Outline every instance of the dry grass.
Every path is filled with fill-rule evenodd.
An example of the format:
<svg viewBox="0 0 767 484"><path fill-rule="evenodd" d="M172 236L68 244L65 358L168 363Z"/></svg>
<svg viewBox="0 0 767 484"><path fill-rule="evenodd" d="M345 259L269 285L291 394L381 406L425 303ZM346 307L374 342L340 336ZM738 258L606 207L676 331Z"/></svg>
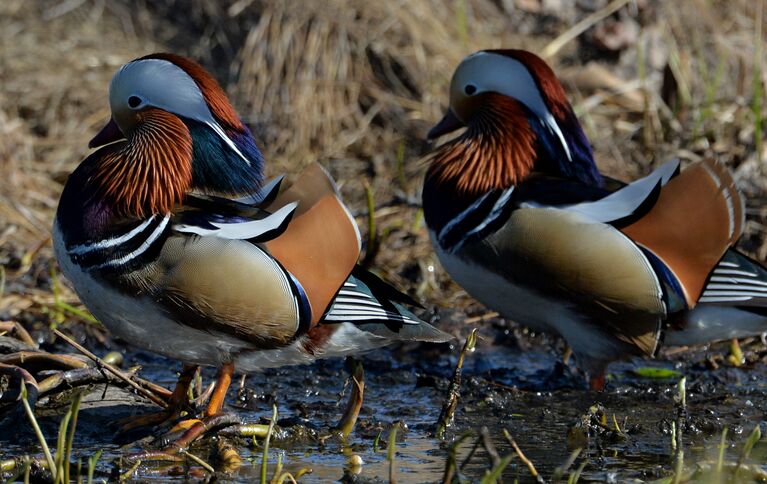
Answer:
<svg viewBox="0 0 767 484"><path fill-rule="evenodd" d="M367 2L360 0L330 0L323 2L172 0L145 3L74 0L54 2L9 0L0 5L0 260L9 277L2 301L3 317L22 317L50 301L49 271L52 253L47 240L57 198L67 173L88 153L86 143L108 116L105 88L116 66L151 51L168 50L194 57L210 68L227 88L244 119L252 126L270 162L269 173L294 172L314 158L330 167L364 228L365 196L362 179L372 186L383 249L375 262L396 282L432 303L463 308L472 303L436 266L418 209L405 201L418 201L423 167L417 160L429 149L423 140L427 127L439 118L446 102L447 84L453 68L464 55L481 48L511 46L538 51L592 11L573 2L546 0L504 1L482 0ZM608 173L629 179L647 171L653 164L673 156L688 160L715 155L734 168L743 189L753 198L747 247L764 258L762 200L767 192L758 130L763 113L763 70L765 54L757 21L759 3L740 0L730 2L637 0L568 44L550 60L565 82L595 148L599 165ZM599 48L611 26L638 28L623 48L608 52ZM607 1L581 2L603 8ZM77 298L65 291L63 297L72 303Z"/></svg>

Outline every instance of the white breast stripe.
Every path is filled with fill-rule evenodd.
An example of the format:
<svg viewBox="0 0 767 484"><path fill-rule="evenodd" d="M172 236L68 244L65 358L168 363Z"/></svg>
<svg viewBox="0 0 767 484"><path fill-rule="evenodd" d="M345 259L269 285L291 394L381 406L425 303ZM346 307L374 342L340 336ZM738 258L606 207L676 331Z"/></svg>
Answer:
<svg viewBox="0 0 767 484"><path fill-rule="evenodd" d="M96 266L96 268L102 268L104 267L121 265L140 255L148 249L152 244L162 233L166 227L170 219L170 215L166 215L158 226L149 236L137 249L122 257L121 258L106 262Z"/></svg>
<svg viewBox="0 0 767 484"><path fill-rule="evenodd" d="M497 219L514 192L514 187L505 190L494 205L489 215L476 227L467 233L466 237L470 236L481 231L488 225ZM455 251L460 247L461 243L458 243Z"/></svg>
<svg viewBox="0 0 767 484"><path fill-rule="evenodd" d="M457 225L461 223L464 219L483 203L486 198L494 192L487 192L479 198L467 208L461 212L443 227L438 236L439 241L440 240Z"/></svg>
<svg viewBox="0 0 767 484"><path fill-rule="evenodd" d="M79 255L94 251L101 250L119 245L128 241L145 229L157 216L153 215L136 227L125 234L117 237L102 240L89 244L78 245L69 250L68 253L74 255Z"/></svg>

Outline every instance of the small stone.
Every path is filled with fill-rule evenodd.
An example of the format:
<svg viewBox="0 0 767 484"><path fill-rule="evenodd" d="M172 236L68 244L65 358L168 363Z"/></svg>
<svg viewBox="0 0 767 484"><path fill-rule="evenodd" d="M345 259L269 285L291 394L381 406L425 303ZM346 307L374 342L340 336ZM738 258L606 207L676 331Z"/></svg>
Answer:
<svg viewBox="0 0 767 484"><path fill-rule="evenodd" d="M104 356L103 360L107 363L114 366L119 367L123 364L124 358L122 354L115 351L113 351L108 353Z"/></svg>
<svg viewBox="0 0 767 484"><path fill-rule="evenodd" d="M360 466L364 465L364 461L358 454L354 454L350 456L349 461L349 465L353 467L360 467Z"/></svg>

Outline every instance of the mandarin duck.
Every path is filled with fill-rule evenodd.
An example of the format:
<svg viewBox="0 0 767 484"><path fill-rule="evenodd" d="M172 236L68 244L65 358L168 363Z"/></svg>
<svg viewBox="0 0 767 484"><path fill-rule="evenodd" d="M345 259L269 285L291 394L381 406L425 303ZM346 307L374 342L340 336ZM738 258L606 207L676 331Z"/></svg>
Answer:
<svg viewBox="0 0 767 484"><path fill-rule="evenodd" d="M733 247L744 229L744 202L725 166L713 161L694 162L681 172L679 161L670 161L643 178L626 185L601 174L595 164L590 145L554 72L540 57L522 50L486 50L468 56L458 65L450 84L449 108L443 119L427 133L431 140L464 127L462 134L436 148L430 156L423 191L423 208L432 243L446 272L473 297L499 314L535 329L552 331L564 337L594 389L604 388L604 369L609 362L631 355L654 356L660 344L693 345L767 332L767 269Z"/></svg>
<svg viewBox="0 0 767 484"><path fill-rule="evenodd" d="M359 231L329 175L317 163L310 165L290 188L280 190L281 178L262 184L264 161L252 135L233 108L219 84L199 64L178 55L154 54L131 61L117 71L108 87L112 119L89 143L95 150L71 173L61 196L53 228L54 249L62 271L85 305L112 333L130 344L186 363L170 402L176 404L185 394L195 365L218 366L217 387L204 413L209 418L220 413L234 368L244 372L355 354L403 340L445 342L452 337L419 319L406 306L414 301L356 264L361 248Z"/></svg>

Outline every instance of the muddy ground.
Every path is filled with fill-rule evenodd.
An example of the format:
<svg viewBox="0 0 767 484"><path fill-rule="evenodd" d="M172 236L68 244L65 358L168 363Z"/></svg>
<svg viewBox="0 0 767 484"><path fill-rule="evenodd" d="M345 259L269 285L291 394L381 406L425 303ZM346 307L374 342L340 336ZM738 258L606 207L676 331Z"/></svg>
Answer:
<svg viewBox="0 0 767 484"><path fill-rule="evenodd" d="M587 391L581 375L572 366L563 364L557 342L546 336L532 335L514 325L494 319L480 331L480 342L464 363L460 404L444 441L434 438L435 425L456 363L459 345L413 345L375 352L364 357L366 395L357 428L346 444L337 439L321 439L341 416L348 390L344 385L347 375L342 361L323 361L311 366L282 368L248 376L243 387L231 389L226 408L247 423L268 423L273 403L278 406L280 431L275 434L269 459L271 476L279 454L287 471L312 470L300 482L381 482L389 479L391 463L387 459L387 439L393 426L398 426L395 471L400 482L441 482L451 442L469 431L472 435L456 449L459 464L469 457L460 473L470 481L478 481L491 466L482 446L469 458L482 426L486 426L500 456L513 452L502 432L506 428L528 459L547 480L564 464L576 446L585 448L564 474L565 478L582 465L581 482L611 482L650 481L672 475L677 454L672 447L672 426L677 419L677 380L684 375L687 381L687 413L682 425L685 456L689 468L716 461L723 429L728 429L724 460L736 462L749 432L762 424L767 397L767 367L759 360L767 354L767 347L757 340L744 344L749 363L739 368L724 363L728 345L671 355L664 361L636 360L614 364L609 368L609 382L605 393ZM93 385L80 413L74 455L91 456L97 448L104 451L97 467L97 477L114 478L131 467L120 463L120 457L157 445L141 441L122 445L113 442L121 421L157 408L124 390ZM125 350L125 366L142 365L141 376L171 388L177 375L176 363L154 355L123 348L119 343L108 341L109 347L94 343L98 353ZM37 452L35 435L25 421L11 414L0 422L3 458ZM216 475L223 482L250 482L260 475L263 442L236 437L233 442L245 461L240 468ZM174 475L203 478L204 473L193 465L144 464L132 473L132 479L163 481ZM62 412L68 404L66 397L37 403L43 434L55 437ZM503 473L503 481L533 481L527 466L515 458ZM195 444L191 452L215 463L216 437ZM599 404L607 419L607 429L583 423L591 408ZM746 463L766 462L767 443L758 442ZM668 379L639 376L649 368L668 370ZM350 464L351 455L362 457L363 466ZM58 343L49 349L67 353L69 348ZM214 376L211 368L204 372L205 383Z"/></svg>

